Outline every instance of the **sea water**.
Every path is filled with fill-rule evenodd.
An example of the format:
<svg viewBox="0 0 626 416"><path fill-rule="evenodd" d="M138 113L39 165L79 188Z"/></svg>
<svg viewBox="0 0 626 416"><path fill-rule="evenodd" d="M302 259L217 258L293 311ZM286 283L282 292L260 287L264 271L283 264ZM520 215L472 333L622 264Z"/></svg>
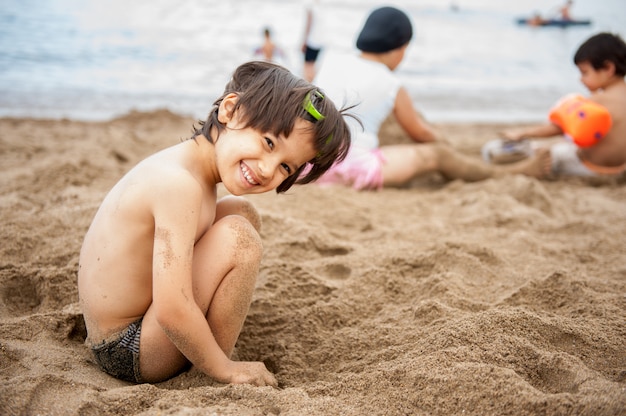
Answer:
<svg viewBox="0 0 626 416"><path fill-rule="evenodd" d="M253 50L262 42L262 28L270 26L275 41L285 52L283 64L299 75L302 70L301 42L305 16L303 2L291 0L105 0L0 0L0 116L17 116L103 120L135 110L146 111L162 108L203 119L237 65L254 58ZM553 27L535 28L518 25L514 19L538 12L547 17L555 13L561 1L530 0L519 2L495 0L403 0L384 2L368 0L323 0L327 51L353 52L356 36L369 11L381 5L394 5L408 12L414 25L414 38L397 73L410 92L418 109L432 122L501 121L538 121L544 119L550 106L562 96L572 92L586 93L571 58L579 44L593 34L602 31L610 31L625 36L626 10L622 0L576 0L572 12L575 17L591 19L593 25L563 28Z"/></svg>

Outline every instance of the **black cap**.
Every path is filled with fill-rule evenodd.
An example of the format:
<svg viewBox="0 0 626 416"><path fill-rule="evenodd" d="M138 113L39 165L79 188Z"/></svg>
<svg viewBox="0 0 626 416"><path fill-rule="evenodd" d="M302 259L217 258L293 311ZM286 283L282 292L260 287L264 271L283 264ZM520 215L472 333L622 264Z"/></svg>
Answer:
<svg viewBox="0 0 626 416"><path fill-rule="evenodd" d="M359 36L356 43L357 48L364 52L384 53L400 47L409 42L412 36L412 25L407 15L403 12L393 7L383 7L375 10L369 15Z"/></svg>

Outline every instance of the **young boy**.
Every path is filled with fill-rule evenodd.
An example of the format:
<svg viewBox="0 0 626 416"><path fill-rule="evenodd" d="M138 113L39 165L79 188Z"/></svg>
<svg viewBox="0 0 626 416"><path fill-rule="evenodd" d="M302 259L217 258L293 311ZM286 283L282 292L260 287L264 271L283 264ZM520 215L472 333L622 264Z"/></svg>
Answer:
<svg viewBox="0 0 626 416"><path fill-rule="evenodd" d="M373 10L368 17L357 39L356 45L361 53L356 55L327 54L314 81L337 100L356 106L353 110L363 125L348 120L352 134L352 147L344 162L334 166L317 182L321 184L341 184L360 189L379 189L385 186L403 185L419 175L438 171L447 178L475 181L507 173L521 173L538 176L541 161L526 161L504 167L489 165L476 158L468 157L459 153L441 139L436 132L416 111L410 95L393 72L401 63L413 34L411 22L405 13L393 7L384 7ZM417 143L379 146L378 133L382 124L392 112L400 126Z"/></svg>
<svg viewBox="0 0 626 416"><path fill-rule="evenodd" d="M619 36L609 33L599 33L586 40L578 49L573 59L581 74L581 81L592 94L585 100L578 99L578 103L566 99L551 112L553 122L521 129L508 130L502 133L503 138L512 141L535 138L546 138L564 134L573 140L560 142L550 147L550 158L545 170L554 175L591 176L621 175L626 169L626 83L624 79L626 72L626 44ZM581 136L580 131L587 130L601 129L585 111L585 107L600 113L604 112L607 117L601 118L610 126L592 140ZM581 119L566 119L558 114L567 111L568 103L582 116L587 116Z"/></svg>
<svg viewBox="0 0 626 416"><path fill-rule="evenodd" d="M261 362L235 362L230 359L249 307L262 255L262 246L259 235L260 218L253 206L240 197L232 196L217 200L216 184L221 183L233 196L271 191L285 192L294 184L310 183L325 172L335 161L343 159L349 147L349 131L340 110L314 86L271 63L251 62L237 68L226 88L192 138L157 153L140 162L116 184L102 202L85 237L81 251L78 278L79 297L88 333L87 340L101 369L118 378L134 382L157 382L174 376L190 363L219 382L277 386L277 381Z"/></svg>

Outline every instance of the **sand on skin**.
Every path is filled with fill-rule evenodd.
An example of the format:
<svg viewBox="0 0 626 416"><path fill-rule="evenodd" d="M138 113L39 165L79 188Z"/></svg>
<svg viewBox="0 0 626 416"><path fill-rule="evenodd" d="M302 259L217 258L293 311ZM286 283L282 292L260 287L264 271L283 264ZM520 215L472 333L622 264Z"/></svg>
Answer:
<svg viewBox="0 0 626 416"><path fill-rule="evenodd" d="M0 214L3 222L0 264L0 415L99 415L206 415L323 415L402 414L423 415L617 415L626 413L626 193L624 181L538 180L516 175L477 183L449 182L432 175L405 188L361 193L346 188L297 187L285 195L269 194L250 196L262 215L265 253L251 310L236 349L237 359L264 361L280 380L280 389L220 385L193 369L163 383L134 385L113 379L98 370L83 343L85 331L77 301L76 276L78 254L85 230L106 192L137 160L189 136L194 120L164 111L134 113L106 122L90 123L67 120L0 119ZM454 146L479 158L480 145L495 137L503 125L469 124L440 126ZM392 121L385 126L390 142L406 140Z"/></svg>

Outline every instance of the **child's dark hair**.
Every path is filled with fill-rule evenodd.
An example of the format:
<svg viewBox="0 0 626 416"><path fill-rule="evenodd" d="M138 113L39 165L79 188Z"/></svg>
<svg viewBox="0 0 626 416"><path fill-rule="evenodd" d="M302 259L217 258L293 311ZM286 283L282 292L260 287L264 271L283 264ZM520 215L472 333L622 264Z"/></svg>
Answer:
<svg viewBox="0 0 626 416"><path fill-rule="evenodd" d="M222 96L215 101L206 121L200 121L200 128L194 128L194 138L201 134L212 142L211 131L215 126L218 138L225 127L218 119L219 105L226 96L231 93L237 94L238 100L233 111L238 113L244 124L244 128L248 127L277 135L289 136L298 118L310 121L314 146L317 153L315 157L292 174L277 187L277 193L286 192L293 184L306 184L314 181L327 171L335 162L341 161L345 158L350 146L350 131L343 117L352 115L347 113L348 108L338 110L330 99L318 88L293 74L281 66L267 62L254 61L241 64L235 71Z"/></svg>
<svg viewBox="0 0 626 416"><path fill-rule="evenodd" d="M583 62L589 62L594 69L598 70L606 66L607 61L612 62L615 66L615 74L624 77L626 74L626 43L622 40L620 36L610 33L599 33L586 40L578 49L573 59L575 64L579 64Z"/></svg>

